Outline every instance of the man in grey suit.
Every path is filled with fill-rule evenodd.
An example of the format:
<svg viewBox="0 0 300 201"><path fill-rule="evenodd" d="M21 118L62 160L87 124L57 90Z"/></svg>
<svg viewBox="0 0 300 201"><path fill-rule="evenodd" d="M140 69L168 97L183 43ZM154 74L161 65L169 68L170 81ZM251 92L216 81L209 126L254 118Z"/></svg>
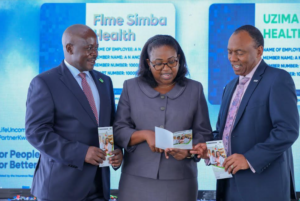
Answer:
<svg viewBox="0 0 300 201"><path fill-rule="evenodd" d="M40 151L40 157L34 175L32 187L32 193L41 201L45 200L49 201L56 200L73 201L82 200L87 201L91 200L96 201L100 201L109 200L110 188L110 176L109 167L98 168L99 164L105 159L105 152L99 148L98 131L98 127L102 127L111 126L114 119L115 109L113 89L111 79L103 74L93 70L94 65L98 55L98 41L95 33L88 27L84 25L74 25L67 28L63 34L62 40L65 59L59 66L43 73L35 77L32 81L29 88L27 101L26 120L26 135L27 139L36 149ZM120 149L116 149L111 153L115 155L110 159L110 163L114 166L120 166L123 157Z"/></svg>

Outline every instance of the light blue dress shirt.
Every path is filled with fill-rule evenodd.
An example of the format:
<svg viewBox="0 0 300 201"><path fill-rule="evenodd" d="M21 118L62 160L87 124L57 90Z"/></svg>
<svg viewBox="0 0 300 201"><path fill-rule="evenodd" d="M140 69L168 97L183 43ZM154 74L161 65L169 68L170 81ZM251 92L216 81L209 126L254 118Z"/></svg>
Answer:
<svg viewBox="0 0 300 201"><path fill-rule="evenodd" d="M86 79L91 89L96 106L97 111L99 117L100 107L100 98L99 93L97 89L96 85L89 71L84 71L82 72L86 74ZM82 90L82 86L81 83L82 79L79 75L80 71L78 69L71 65L65 60L64 61L64 62L67 67L70 71L73 76L81 88ZM100 117L99 118L100 120Z"/></svg>

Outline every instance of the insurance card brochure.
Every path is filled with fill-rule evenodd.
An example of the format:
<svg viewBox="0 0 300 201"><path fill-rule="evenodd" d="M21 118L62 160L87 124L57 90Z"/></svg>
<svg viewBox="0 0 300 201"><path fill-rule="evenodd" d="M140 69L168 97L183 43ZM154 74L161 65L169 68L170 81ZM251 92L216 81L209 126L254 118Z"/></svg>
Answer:
<svg viewBox="0 0 300 201"><path fill-rule="evenodd" d="M110 152L114 150L114 146L113 131L112 127L98 127L98 129L99 145L100 149L104 150L106 154L106 160L101 164L99 164L99 167L104 167L112 165L109 162L109 157L113 156L109 154Z"/></svg>
<svg viewBox="0 0 300 201"><path fill-rule="evenodd" d="M178 131L173 133L165 129L159 127L155 127L155 146L158 148L162 149L171 148L188 149L192 149L192 140L193 136L192 134L192 130L190 130Z"/></svg>
<svg viewBox="0 0 300 201"><path fill-rule="evenodd" d="M233 176L224 170L226 169L223 166L224 161L227 156L226 157L226 152L224 148L224 145L222 140L217 140L215 141L210 141L206 142L210 163L210 164L215 175L216 179L221 179L230 178Z"/></svg>

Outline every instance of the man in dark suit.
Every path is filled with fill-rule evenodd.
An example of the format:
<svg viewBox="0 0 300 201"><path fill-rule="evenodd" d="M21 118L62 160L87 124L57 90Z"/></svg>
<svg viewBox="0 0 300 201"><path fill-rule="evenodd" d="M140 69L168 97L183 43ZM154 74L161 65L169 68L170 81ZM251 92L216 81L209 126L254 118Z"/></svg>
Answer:
<svg viewBox="0 0 300 201"><path fill-rule="evenodd" d="M99 148L98 127L112 126L115 112L114 95L111 79L103 74L93 70L94 65L98 55L98 43L96 35L90 28L84 25L74 25L67 28L63 34L62 41L65 60L57 67L43 73L35 77L32 81L29 88L27 101L26 120L26 135L27 139L36 149L40 151L40 157L34 175L32 187L32 193L37 197L39 201L44 200L50 201L55 200L73 201L82 200L87 201L91 200L96 201L100 201L109 200L110 188L110 176L109 167L98 168L99 164L105 159L105 152ZM119 167L123 157L121 149L116 149L111 153L115 155L109 160L113 167Z"/></svg>
<svg viewBox="0 0 300 201"><path fill-rule="evenodd" d="M228 58L231 64L235 74L239 76L227 84L224 90L216 130L214 136L215 140L223 140L225 149L229 157L225 161L223 165L226 171L233 174L233 178L217 180L217 201L286 201L296 197L295 189L292 150L291 147L296 140L299 134L299 116L297 106L297 98L295 92L295 85L289 73L283 70L270 67L261 59L263 53L264 41L261 32L256 28L248 24L237 29L231 36L228 43ZM191 153L200 154L204 159L207 152L205 144L198 144Z"/></svg>

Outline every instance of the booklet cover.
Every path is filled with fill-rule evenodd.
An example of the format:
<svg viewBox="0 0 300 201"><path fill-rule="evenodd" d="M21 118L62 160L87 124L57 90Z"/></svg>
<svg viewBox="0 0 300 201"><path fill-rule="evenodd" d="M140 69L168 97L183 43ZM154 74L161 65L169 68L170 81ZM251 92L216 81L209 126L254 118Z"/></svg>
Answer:
<svg viewBox="0 0 300 201"><path fill-rule="evenodd" d="M224 161L227 156L226 157L226 152L224 148L223 141L221 140L218 140L214 141L210 141L206 142L208 153L210 160L210 164L215 175L216 179L221 179L230 178L233 176L224 170L226 169L223 166Z"/></svg>
<svg viewBox="0 0 300 201"><path fill-rule="evenodd" d="M98 129L99 145L100 149L104 150L106 153L106 160L101 164L99 164L99 167L104 167L112 165L109 162L109 157L113 156L108 153L114 150L114 146L113 131L112 127L98 127Z"/></svg>
<svg viewBox="0 0 300 201"><path fill-rule="evenodd" d="M192 130L178 131L173 133L165 129L157 127L155 127L155 146L158 148L164 149L169 148L190 149L192 149L192 140L193 136L192 134Z"/></svg>

